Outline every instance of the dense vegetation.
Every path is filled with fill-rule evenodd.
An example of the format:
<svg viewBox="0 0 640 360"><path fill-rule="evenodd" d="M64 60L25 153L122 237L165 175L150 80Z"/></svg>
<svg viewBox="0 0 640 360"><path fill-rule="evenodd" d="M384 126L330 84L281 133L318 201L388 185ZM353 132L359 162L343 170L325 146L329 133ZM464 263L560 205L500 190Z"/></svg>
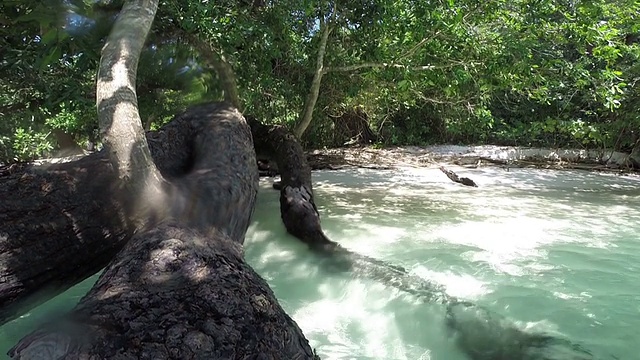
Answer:
<svg viewBox="0 0 640 360"><path fill-rule="evenodd" d="M281 1L248 0L190 1L162 1L138 71L139 109L146 128L155 128L189 105L207 99L236 98L244 110L267 122L287 124L311 147L342 145L345 139L335 129L348 115L368 118L380 144L481 143L546 146L615 148L626 152L640 142L640 3L633 0L525 0L480 2L467 0ZM107 0L4 0L0 6L0 162L29 160L61 149L72 150L93 145L99 138L95 108L95 76L101 50L121 3ZM235 83L230 87L224 71L231 71ZM319 84L317 101L311 86ZM311 122L305 129L305 114Z"/></svg>

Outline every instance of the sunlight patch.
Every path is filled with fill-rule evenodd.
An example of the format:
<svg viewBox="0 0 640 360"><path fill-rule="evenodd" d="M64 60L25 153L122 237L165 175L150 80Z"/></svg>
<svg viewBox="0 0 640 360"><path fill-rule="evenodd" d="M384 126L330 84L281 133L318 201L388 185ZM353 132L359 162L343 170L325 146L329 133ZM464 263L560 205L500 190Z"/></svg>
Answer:
<svg viewBox="0 0 640 360"><path fill-rule="evenodd" d="M296 311L292 316L310 338L322 339L322 341L311 341L311 345L318 349L323 359L342 359L349 358L354 354L362 354L364 358L379 359L407 359L405 346L401 338L395 317L392 313L380 311L390 300L385 294L383 287L372 289L370 285L359 281L353 281L342 287L326 283L321 286L322 300L307 304Z"/></svg>
<svg viewBox="0 0 640 360"><path fill-rule="evenodd" d="M491 290L487 287L488 283L481 281L474 277L468 274L456 274L449 271L441 272L433 271L423 266L416 266L411 272L420 277L432 281L445 287L447 295L467 299L478 299L487 294L491 293Z"/></svg>

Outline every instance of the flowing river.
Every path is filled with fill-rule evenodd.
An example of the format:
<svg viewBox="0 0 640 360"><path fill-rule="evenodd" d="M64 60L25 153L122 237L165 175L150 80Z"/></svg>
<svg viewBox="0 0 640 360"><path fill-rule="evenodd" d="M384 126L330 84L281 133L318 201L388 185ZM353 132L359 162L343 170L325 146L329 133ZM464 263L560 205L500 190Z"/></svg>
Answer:
<svg viewBox="0 0 640 360"><path fill-rule="evenodd" d="M459 175L471 177L480 187L470 188L453 183L437 169L412 168L390 171L368 170L323 171L314 173L314 191L326 234L352 251L404 267L414 275L443 286L448 294L479 305L501 315L525 332L541 332L567 339L592 353L592 359L638 359L640 321L640 179L584 172L489 168L469 170L452 167ZM249 230L246 243L246 259L269 283L285 309L297 322L323 359L424 359L467 360L445 327L445 308L443 304L431 303L375 280L327 270L322 261L297 240L286 233L279 217L278 192L270 189L270 179L263 179L253 222ZM43 319L71 308L96 280L94 276L22 317L0 327L0 354L4 355L13 344ZM547 354L549 359L573 360L560 354Z"/></svg>

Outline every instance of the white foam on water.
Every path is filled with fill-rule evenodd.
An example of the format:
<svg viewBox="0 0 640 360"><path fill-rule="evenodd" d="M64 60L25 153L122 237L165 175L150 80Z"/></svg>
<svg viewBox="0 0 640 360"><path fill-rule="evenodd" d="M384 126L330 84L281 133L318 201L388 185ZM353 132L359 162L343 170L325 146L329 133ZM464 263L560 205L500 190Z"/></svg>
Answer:
<svg viewBox="0 0 640 360"><path fill-rule="evenodd" d="M393 299L390 293L385 291L383 286L353 280L343 287L328 283L321 285L319 289L322 294L322 300L306 304L293 313L293 317L304 330L306 335L311 338L325 338L324 343L311 341L312 345L320 348L323 358L330 359L366 358L377 359L407 359L405 345L402 340L394 314L382 311L389 301Z"/></svg>
<svg viewBox="0 0 640 360"><path fill-rule="evenodd" d="M515 276L520 276L526 273L521 260L530 260L536 258L544 258L546 254L545 246L556 240L547 233L554 228L550 221L520 217L509 219L503 219L496 222L476 221L463 222L462 224L450 225L444 225L435 231L433 235L451 244L463 245L477 249L468 252L467 256L470 261L487 263L497 271L506 273Z"/></svg>
<svg viewBox="0 0 640 360"><path fill-rule="evenodd" d="M609 347L618 339L633 339L640 324L638 318L640 294L635 285L640 261L629 257L619 264L620 257L640 248L632 241L621 242L621 234L635 240L640 216L640 181L588 173L489 168L468 169L447 166L461 175L471 177L481 187L471 188L453 183L437 169L406 168L392 171L355 170L314 173L314 187L325 230L330 237L355 252L411 269L411 274L443 286L448 295L472 301L506 316L523 330L533 332L566 333L571 339L584 340L592 347L597 339ZM247 234L246 249L248 262L268 281L285 310L294 318L323 359L393 360L436 359L459 360L466 359L449 340L443 321L445 309L441 304L426 304L417 296L402 292L375 279L354 278L349 273L331 272L299 241L286 234L279 215L278 192L271 190L270 180L262 180L255 218ZM624 352L626 344L620 341L618 358L633 358L633 350ZM36 310L15 321L34 321ZM17 329L11 324L3 330L9 335ZM618 274L611 264L617 265L626 272ZM595 327L581 330L580 323ZM631 330L618 330L623 323ZM601 261L597 269L591 261ZM575 264L581 271L570 271Z"/></svg>

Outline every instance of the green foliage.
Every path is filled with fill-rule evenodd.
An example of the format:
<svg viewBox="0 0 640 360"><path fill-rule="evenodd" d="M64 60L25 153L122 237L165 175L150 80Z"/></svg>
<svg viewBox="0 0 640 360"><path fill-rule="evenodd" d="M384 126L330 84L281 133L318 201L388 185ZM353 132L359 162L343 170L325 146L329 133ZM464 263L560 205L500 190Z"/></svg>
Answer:
<svg viewBox="0 0 640 360"><path fill-rule="evenodd" d="M211 54L204 53L192 40L207 44L233 67L245 111L267 122L296 125L312 80L319 40L318 25L322 16L331 29L324 65L325 71L312 123L303 141L308 147L334 146L333 125L328 116L356 106L364 108L375 130L380 132L381 144L486 143L539 146L608 147L629 150L640 136L640 20L640 2L629 0L570 2L554 0L446 1L379 0L366 2L308 1L209 1L185 2L162 0L151 36L138 68L138 95L142 119L154 128L164 123L175 113L196 102L223 99L221 79L211 67ZM94 80L101 46L122 1L56 0L50 2L7 0L0 5L0 48L5 49L0 65L0 155L4 159L14 159L17 150L27 158L52 146L48 134L55 129L66 131L78 142L96 138ZM32 146L38 140L47 146Z"/></svg>
<svg viewBox="0 0 640 360"><path fill-rule="evenodd" d="M54 148L48 138L48 134L44 134L40 132L33 132L29 129L17 128L13 137L12 145L11 160L19 162L29 161L37 158L51 151Z"/></svg>
<svg viewBox="0 0 640 360"><path fill-rule="evenodd" d="M110 30L111 24L121 5L114 1L53 0L45 2L32 0L28 1L7 0L0 4L0 48L4 49L0 63L0 115L4 119L0 124L0 162L9 162L42 156L57 148L56 140L49 134L54 130L60 130L69 135L79 144L97 141L97 122L95 106L95 75L100 57L100 50ZM193 61L194 55L190 48L176 40L155 34L141 57L137 80L139 100L143 118L162 121L195 101L199 101L205 89L200 80L203 71Z"/></svg>

